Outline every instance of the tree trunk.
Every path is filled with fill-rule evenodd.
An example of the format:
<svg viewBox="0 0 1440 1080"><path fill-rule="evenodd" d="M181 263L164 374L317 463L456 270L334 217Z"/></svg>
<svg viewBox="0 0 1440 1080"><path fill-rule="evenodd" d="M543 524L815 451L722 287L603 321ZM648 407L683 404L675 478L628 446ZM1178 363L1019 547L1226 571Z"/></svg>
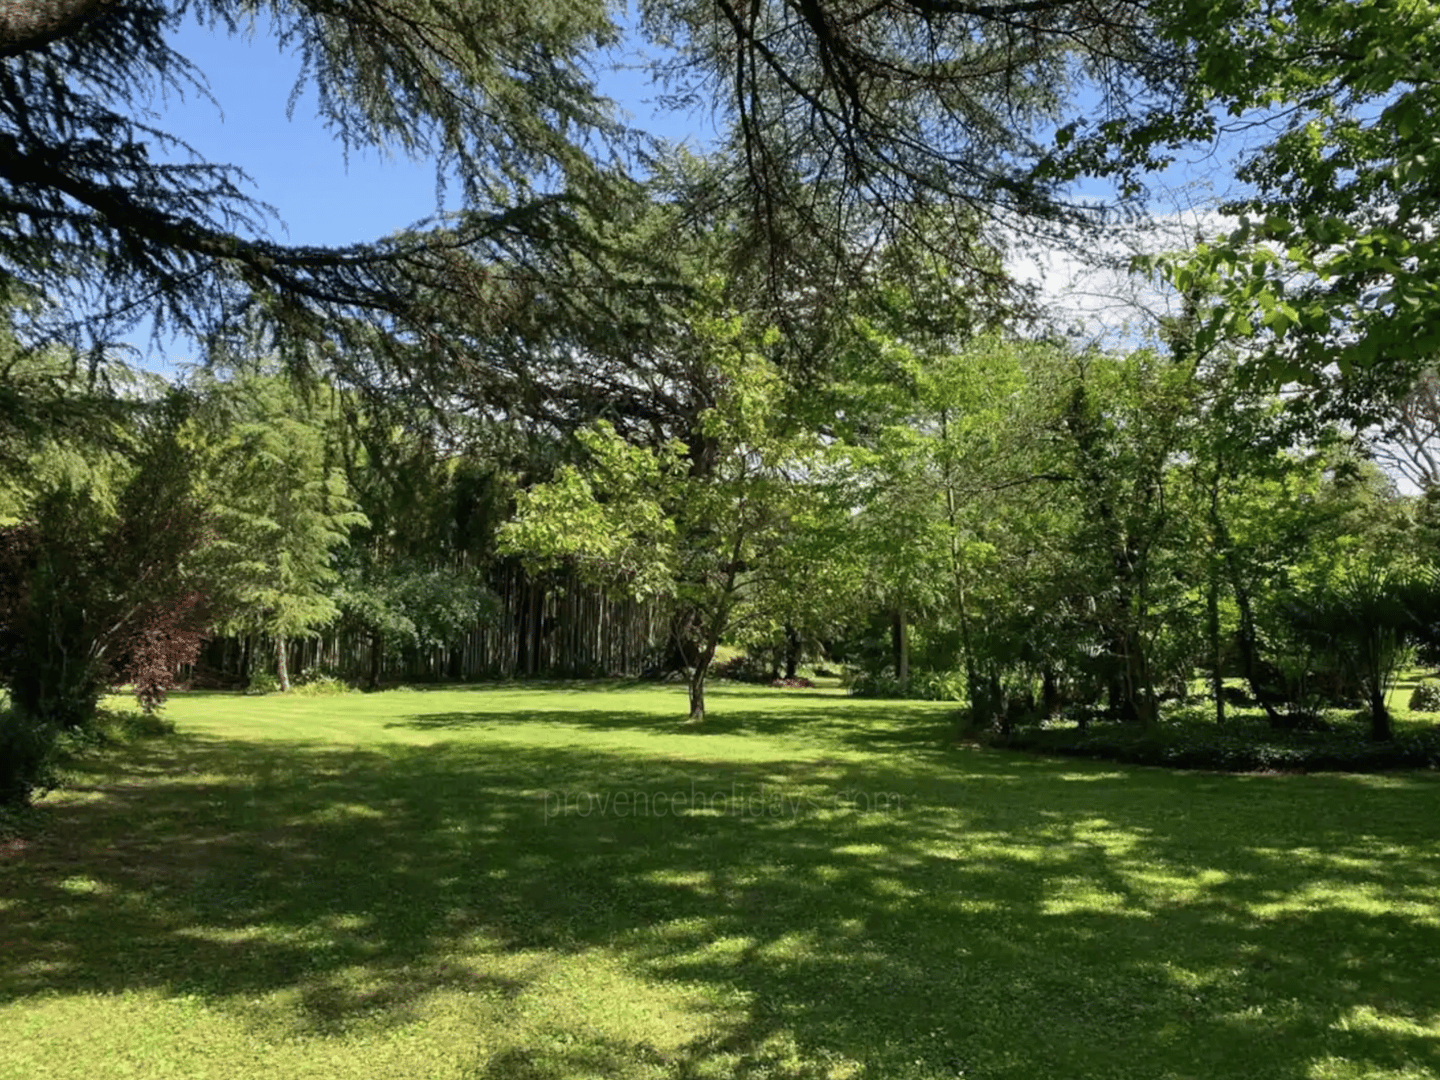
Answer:
<svg viewBox="0 0 1440 1080"><path fill-rule="evenodd" d="M1241 617L1239 648L1243 672L1252 694L1264 709L1271 728L1284 728L1284 720L1270 699L1270 694L1260 685L1257 658L1257 638L1249 593L1238 581L1238 576L1232 572L1232 583Z"/></svg>
<svg viewBox="0 0 1440 1080"><path fill-rule="evenodd" d="M705 718L705 679L715 652L714 646L709 646L697 657L697 661L691 672L689 680L689 720L698 723Z"/></svg>
<svg viewBox="0 0 1440 1080"><path fill-rule="evenodd" d="M982 687L976 662L967 605L963 563L959 541L958 506L951 468L951 459L948 453L942 456L942 474L945 490L950 566L961 635L961 646L964 656L969 722L972 729L979 730L993 719L985 714L990 711L984 703L987 696ZM941 409L940 416L942 441L948 443L948 409Z"/></svg>
<svg viewBox="0 0 1440 1080"><path fill-rule="evenodd" d="M965 591L960 583L958 568L955 573L957 606L961 635L961 647L964 654L967 694L969 698L969 714L971 727L978 731L989 725L993 719L987 706L988 694L982 683L975 657Z"/></svg>
<svg viewBox="0 0 1440 1080"><path fill-rule="evenodd" d="M276 662L277 678L281 692L288 692L290 688L288 666L288 643L285 635L278 635L276 641Z"/></svg>
<svg viewBox="0 0 1440 1080"><path fill-rule="evenodd" d="M516 628L516 665L515 676L521 678L530 673L531 616L533 585L526 582L520 590L515 612Z"/></svg>
<svg viewBox="0 0 1440 1080"><path fill-rule="evenodd" d="M530 665L527 674L533 677L540 674L544 666L543 652L545 632L544 626L546 590L538 584L533 593L530 621L530 628L532 639L530 645Z"/></svg>
<svg viewBox="0 0 1440 1080"><path fill-rule="evenodd" d="M1223 678L1223 657L1220 633L1219 610L1219 572L1212 556L1207 595L1207 634L1211 681L1216 724L1224 727L1226 719Z"/></svg>
<svg viewBox="0 0 1440 1080"><path fill-rule="evenodd" d="M1131 711L1142 726L1149 727L1158 721L1159 705L1142 639L1138 632L1132 631L1126 635L1126 687L1132 703Z"/></svg>
<svg viewBox="0 0 1440 1080"><path fill-rule="evenodd" d="M1208 515L1211 528L1211 548L1208 553L1207 634L1216 724L1223 727L1226 721L1226 709L1223 691L1223 654L1220 632L1219 606L1220 592L1220 571L1218 547L1225 533L1220 513L1220 500L1221 468L1217 458L1217 466L1210 485Z"/></svg>
<svg viewBox="0 0 1440 1080"><path fill-rule="evenodd" d="M1008 702L1005 697L1004 690L998 672L992 669L988 678L988 694L992 716L991 724L998 724L999 733L1008 740L1011 733L1012 723Z"/></svg>
<svg viewBox="0 0 1440 1080"><path fill-rule="evenodd" d="M801 651L801 640L798 632L793 625L787 624L785 628L786 647L785 662L785 679L795 679Z"/></svg>
<svg viewBox="0 0 1440 1080"><path fill-rule="evenodd" d="M1048 666L1043 669L1042 676L1042 708L1045 716L1054 718L1061 710L1061 700L1057 676L1053 668Z"/></svg>
<svg viewBox="0 0 1440 1080"><path fill-rule="evenodd" d="M1371 718L1371 740L1378 742L1390 741L1393 737L1393 729L1392 718L1385 701L1385 693L1383 680L1376 680L1369 688L1369 702Z"/></svg>
<svg viewBox="0 0 1440 1080"><path fill-rule="evenodd" d="M1106 623L1102 628L1107 651L1103 658L1107 711L1110 717L1125 722L1136 722L1140 720L1133 679L1132 660L1129 649L1130 636L1127 630L1118 627L1111 623Z"/></svg>
<svg viewBox="0 0 1440 1080"><path fill-rule="evenodd" d="M368 688L376 691L379 687L383 664L383 635L379 630L371 635L371 645L369 663Z"/></svg>
<svg viewBox="0 0 1440 1080"><path fill-rule="evenodd" d="M40 48L73 32L90 19L103 12L109 0L0 0L0 58L9 58Z"/></svg>
<svg viewBox="0 0 1440 1080"><path fill-rule="evenodd" d="M1272 728L1284 727L1283 719L1260 684L1257 660L1258 644L1249 592L1244 586L1233 549L1228 549L1229 537L1223 520L1217 514L1212 518L1216 531L1216 542L1225 547L1225 560L1231 584L1241 616L1238 642L1242 672L1252 694L1262 707Z"/></svg>
<svg viewBox="0 0 1440 1080"><path fill-rule="evenodd" d="M896 609L893 616L892 633L892 642L896 677L902 687L908 686L910 672L909 655L908 622L905 610L903 606Z"/></svg>
<svg viewBox="0 0 1440 1080"><path fill-rule="evenodd" d="M682 611L677 609L669 614L669 630L663 658L658 669L653 670L655 678L664 679L673 673L687 673L692 670L691 653L697 650L689 643L699 635L699 617L693 610Z"/></svg>

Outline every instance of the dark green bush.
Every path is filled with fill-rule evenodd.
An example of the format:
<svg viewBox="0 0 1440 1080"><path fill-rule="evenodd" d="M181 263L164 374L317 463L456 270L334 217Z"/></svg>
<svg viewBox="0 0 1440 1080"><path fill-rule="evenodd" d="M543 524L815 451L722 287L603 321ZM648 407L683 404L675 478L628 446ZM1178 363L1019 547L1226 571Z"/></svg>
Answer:
<svg viewBox="0 0 1440 1080"><path fill-rule="evenodd" d="M899 680L889 673L862 672L851 679L848 690L852 696L876 699L901 699L947 701L962 701L966 699L964 674L959 672L919 672L912 675L908 687L902 686Z"/></svg>
<svg viewBox="0 0 1440 1080"><path fill-rule="evenodd" d="M292 692L298 696L328 696L346 694L354 692L355 688L340 678L330 675L314 675L292 685Z"/></svg>
<svg viewBox="0 0 1440 1080"><path fill-rule="evenodd" d="M848 682L848 689L851 696L876 699L899 699L905 696L899 680L887 673L862 672L853 676Z"/></svg>
<svg viewBox="0 0 1440 1080"><path fill-rule="evenodd" d="M1147 730L1133 724L1093 723L1085 732L1073 727L1018 727L1004 745L1034 752L1152 766L1235 772L1264 771L1322 771L1371 772L1398 769L1431 769L1440 767L1440 728L1400 736L1385 742L1371 741L1359 727L1346 727L1332 732L1278 731L1261 726L1239 726L1223 729L1202 723L1162 724Z"/></svg>
<svg viewBox="0 0 1440 1080"><path fill-rule="evenodd" d="M753 684L768 684L776 677L774 666L763 659L746 654L742 654L724 662L713 665L709 674L713 678Z"/></svg>
<svg viewBox="0 0 1440 1080"><path fill-rule="evenodd" d="M910 696L924 700L961 702L967 700L965 677L962 671L932 671L919 673L911 677Z"/></svg>
<svg viewBox="0 0 1440 1080"><path fill-rule="evenodd" d="M249 695L263 695L281 691L280 683L277 676L270 672L258 671L250 675L248 683L244 692Z"/></svg>
<svg viewBox="0 0 1440 1080"><path fill-rule="evenodd" d="M19 806L28 803L35 793L51 790L59 783L56 768L58 728L13 708L0 708L0 805Z"/></svg>
<svg viewBox="0 0 1440 1080"><path fill-rule="evenodd" d="M1440 682L1428 680L1416 685L1409 699L1408 707L1411 712L1440 712Z"/></svg>

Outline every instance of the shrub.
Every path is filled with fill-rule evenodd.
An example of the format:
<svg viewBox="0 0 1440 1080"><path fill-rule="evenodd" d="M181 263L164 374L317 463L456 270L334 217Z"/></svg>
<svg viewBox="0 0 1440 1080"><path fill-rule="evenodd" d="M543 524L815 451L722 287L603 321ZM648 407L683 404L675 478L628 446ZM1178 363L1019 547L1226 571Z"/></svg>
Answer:
<svg viewBox="0 0 1440 1080"><path fill-rule="evenodd" d="M195 664L207 635L203 630L204 602L197 592L150 605L117 644L118 660L111 666L110 681L133 685L137 700L146 712L153 712L161 706L176 683L176 672L181 667Z"/></svg>
<svg viewBox="0 0 1440 1080"><path fill-rule="evenodd" d="M131 683L145 708L157 707L172 686L176 667L196 660L207 620L195 577L196 556L210 540L210 510L195 493L190 456L178 440L188 399L176 394L151 416L157 422L141 424L124 483L102 498L92 484L63 480L35 494L25 524L0 527L0 681L7 685L13 702L25 713L62 729L80 729L91 722L106 687Z"/></svg>
<svg viewBox="0 0 1440 1080"><path fill-rule="evenodd" d="M328 696L352 693L355 689L343 680L332 675L323 674L313 676L292 685L292 693L301 696Z"/></svg>
<svg viewBox="0 0 1440 1080"><path fill-rule="evenodd" d="M902 686L899 680L889 673L864 672L855 676L850 682L849 691L852 696L877 699L902 699L944 701L966 701L964 675L958 672L920 672L912 675L908 687Z"/></svg>
<svg viewBox="0 0 1440 1080"><path fill-rule="evenodd" d="M245 693L251 695L263 695L280 691L281 687L277 676L269 672L254 672L249 678Z"/></svg>
<svg viewBox="0 0 1440 1080"><path fill-rule="evenodd" d="M965 678L962 672L951 671L949 672L923 672L912 677L910 691L910 696L925 700L962 702L968 699Z"/></svg>
<svg viewBox="0 0 1440 1080"><path fill-rule="evenodd" d="M716 664L712 667L710 673L711 677L746 683L770 684L774 677L774 669L770 664L758 658L747 655L740 655L722 663Z"/></svg>
<svg viewBox="0 0 1440 1080"><path fill-rule="evenodd" d="M887 673L862 672L854 676L849 683L849 692L851 696L876 699L899 699L905 696L899 680Z"/></svg>
<svg viewBox="0 0 1440 1080"><path fill-rule="evenodd" d="M0 805L19 806L27 804L35 793L51 790L58 785L59 779L54 765L58 756L57 743L58 728L13 708L0 709Z"/></svg>
<svg viewBox="0 0 1440 1080"><path fill-rule="evenodd" d="M1440 729L1403 735L1384 742L1369 740L1363 727L1353 726L1331 732L1279 731L1261 725L1216 727L1209 724L1163 724L1146 730L1134 724L1109 722L1093 724L1085 731L1076 728L1048 729L1032 726L1015 728L1005 745L1040 753L1115 761L1130 764L1231 772L1276 771L1319 771L1372 772L1397 769L1432 769L1440 767Z"/></svg>
<svg viewBox="0 0 1440 1080"><path fill-rule="evenodd" d="M1414 712L1440 712L1440 682L1429 680L1417 683L1409 699L1408 708Z"/></svg>

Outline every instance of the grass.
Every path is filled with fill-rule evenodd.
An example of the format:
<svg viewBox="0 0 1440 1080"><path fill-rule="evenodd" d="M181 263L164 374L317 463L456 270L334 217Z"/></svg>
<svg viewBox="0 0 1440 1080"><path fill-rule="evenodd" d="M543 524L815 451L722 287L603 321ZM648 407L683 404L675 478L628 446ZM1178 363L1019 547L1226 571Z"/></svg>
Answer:
<svg viewBox="0 0 1440 1080"><path fill-rule="evenodd" d="M831 692L717 688L704 728L683 725L683 690L609 686L448 690L306 699L181 695L169 710L180 733L87 761L71 788L47 799L0 852L0 1078L218 1077L554 1080L1061 1078L1409 1078L1440 1076L1440 788L1434 775L1217 776L942 747L949 707L921 702L857 702Z"/></svg>

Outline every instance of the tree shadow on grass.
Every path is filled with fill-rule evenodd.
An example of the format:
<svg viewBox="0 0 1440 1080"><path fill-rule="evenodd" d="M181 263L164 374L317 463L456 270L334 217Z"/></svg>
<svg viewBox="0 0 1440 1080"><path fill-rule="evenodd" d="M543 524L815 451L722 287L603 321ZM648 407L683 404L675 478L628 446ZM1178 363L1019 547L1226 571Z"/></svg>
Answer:
<svg viewBox="0 0 1440 1080"><path fill-rule="evenodd" d="M597 751L473 743L355 749L183 737L147 744L96 766L72 797L47 807L45 835L0 865L0 1003L47 995L149 990L194 995L257 1024L286 1024L301 1038L399 1026L424 1015L430 995L450 989L474 996L503 1026L549 963L602 953L649 987L698 989L710 1008L676 1044L662 1048L595 1028L536 1036L534 1023L471 1062L472 1075L517 1080L728 1076L798 1080L849 1074L878 1078L1144 1075L1312 1077L1321 1061L1346 1059L1358 1070L1440 1069L1434 1032L1440 992L1440 854L1433 826L1440 786L1426 777L1210 777L977 753L956 754L944 770L917 771L902 760L709 763L645 760ZM254 1003L279 991L296 991L285 1005Z"/></svg>
<svg viewBox="0 0 1440 1080"><path fill-rule="evenodd" d="M691 723L683 714L665 715L618 709L563 710L525 709L417 712L386 724L385 728L430 731L501 730L548 724L608 731L634 730L657 735L798 737L798 741L868 751L942 749L954 740L957 722L954 707L935 703L881 702L858 704L831 696L778 705L756 700L751 696L742 705L730 701L710 711L702 723Z"/></svg>

